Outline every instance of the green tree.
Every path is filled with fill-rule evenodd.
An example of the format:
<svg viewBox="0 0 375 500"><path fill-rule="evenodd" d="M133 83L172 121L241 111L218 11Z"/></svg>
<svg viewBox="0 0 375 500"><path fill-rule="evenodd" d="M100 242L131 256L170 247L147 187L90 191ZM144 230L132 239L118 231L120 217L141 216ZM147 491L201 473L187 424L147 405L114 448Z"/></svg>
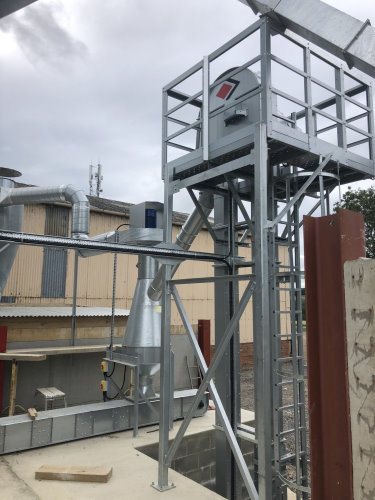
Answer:
<svg viewBox="0 0 375 500"><path fill-rule="evenodd" d="M366 249L366 255L370 258L375 258L375 187L371 187L367 189L361 189L353 190L349 187L348 191L343 195L341 203L336 203L334 207L336 213L339 208L342 208L362 213L364 217L365 227Z"/></svg>

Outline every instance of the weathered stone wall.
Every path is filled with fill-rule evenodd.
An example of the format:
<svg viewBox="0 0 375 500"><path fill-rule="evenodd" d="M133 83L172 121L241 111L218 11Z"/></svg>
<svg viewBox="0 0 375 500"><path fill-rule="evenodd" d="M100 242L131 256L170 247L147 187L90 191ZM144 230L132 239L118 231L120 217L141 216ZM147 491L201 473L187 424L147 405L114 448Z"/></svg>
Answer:
<svg viewBox="0 0 375 500"><path fill-rule="evenodd" d="M375 499L375 328L374 315L375 293L375 260L365 259L360 259L345 263L345 291L348 373L351 426L353 469L353 500L370 500Z"/></svg>

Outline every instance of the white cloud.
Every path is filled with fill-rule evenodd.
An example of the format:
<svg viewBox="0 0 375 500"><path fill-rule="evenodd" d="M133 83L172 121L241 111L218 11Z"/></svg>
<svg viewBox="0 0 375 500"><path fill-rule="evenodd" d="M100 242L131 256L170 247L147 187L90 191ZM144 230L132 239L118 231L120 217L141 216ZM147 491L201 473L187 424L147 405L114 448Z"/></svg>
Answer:
<svg viewBox="0 0 375 500"><path fill-rule="evenodd" d="M161 131L161 89L165 84L256 20L251 10L236 0L191 0L187 2L164 0L153 2L146 0L39 0L27 8L0 21L0 45L0 64L7 69L1 75L2 91L1 95L0 142L1 164L23 171L23 182L42 185L69 182L88 190L88 164L100 161L103 165L103 196L130 202L140 202L146 199L162 198L163 186L160 179ZM373 6L370 0L355 3L355 15L362 18L371 17ZM354 9L352 2L332 1L333 5L347 11ZM181 199L176 208L187 211L192 204Z"/></svg>

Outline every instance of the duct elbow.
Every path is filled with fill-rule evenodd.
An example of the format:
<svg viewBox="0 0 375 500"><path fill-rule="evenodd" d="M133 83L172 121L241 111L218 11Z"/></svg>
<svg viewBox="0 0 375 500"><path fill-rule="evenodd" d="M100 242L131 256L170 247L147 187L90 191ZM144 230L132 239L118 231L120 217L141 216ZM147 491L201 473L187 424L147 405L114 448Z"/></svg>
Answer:
<svg viewBox="0 0 375 500"><path fill-rule="evenodd" d="M89 218L90 208L88 199L81 189L76 188L70 185L62 185L55 187L32 187L4 189L0 194L0 206L20 205L53 202L69 202L72 206L72 226L71 233L73 238L82 239L88 239L89 231Z"/></svg>
<svg viewBox="0 0 375 500"><path fill-rule="evenodd" d="M86 196L81 189L76 188L71 185L66 185L64 188L65 199L72 204L72 226L71 228L72 238L81 239L88 239L89 231L89 227L90 207L89 202Z"/></svg>

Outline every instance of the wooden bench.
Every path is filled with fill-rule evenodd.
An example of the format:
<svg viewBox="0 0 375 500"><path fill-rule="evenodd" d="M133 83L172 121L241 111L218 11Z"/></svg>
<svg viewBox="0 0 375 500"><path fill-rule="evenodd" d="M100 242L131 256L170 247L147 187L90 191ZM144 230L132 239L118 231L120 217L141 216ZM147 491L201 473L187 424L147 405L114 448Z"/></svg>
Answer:
<svg viewBox="0 0 375 500"><path fill-rule="evenodd" d="M65 407L67 407L67 404L66 397L65 393L55 387L46 387L44 388L38 388L37 387L36 392L41 394L44 398L45 406L45 412L48 408L48 402L51 402L51 409L55 408L54 407L54 402L57 400L63 400L64 402Z"/></svg>

